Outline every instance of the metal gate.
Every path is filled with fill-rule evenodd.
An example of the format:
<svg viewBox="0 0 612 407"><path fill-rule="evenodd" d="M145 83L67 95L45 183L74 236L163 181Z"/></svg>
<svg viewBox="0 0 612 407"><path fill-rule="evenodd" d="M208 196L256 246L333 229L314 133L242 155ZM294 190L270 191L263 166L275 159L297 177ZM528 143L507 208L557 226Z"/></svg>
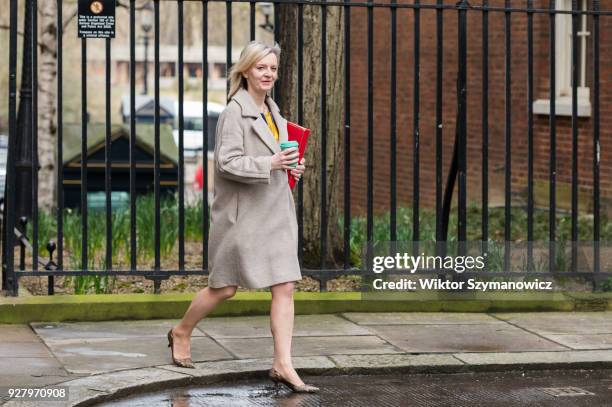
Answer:
<svg viewBox="0 0 612 407"><path fill-rule="evenodd" d="M17 295L18 279L25 276L48 276L49 294L53 294L54 276L141 276L154 280L155 292L160 292L160 282L172 275L207 274L208 211L209 199L204 192L201 207L201 268L189 269L186 266L185 150L184 89L185 87L183 41L184 5L188 1L118 1L117 5L129 8L129 120L126 126L129 137L128 166L124 170L129 194L127 236L125 236L127 267L114 268L111 144L113 141L111 110L118 108L111 91L113 40L81 39L81 106L80 161L74 168L80 174L80 253L73 251L72 256L80 255L78 267L67 267L62 137L66 137L62 111L64 106L63 92L69 79L62 76L62 68L66 62L61 37L65 22L62 17L63 0L57 0L57 209L53 217L57 233L44 248L39 247L40 212L36 204L32 205L31 218L18 219L19 205L38 201L38 0L27 0L25 9L19 9L19 1L10 0L8 122L9 123L7 177L3 210L3 288ZM325 18L329 8L342 8L344 15L343 229L344 265L330 267L326 263L327 199L321 198L321 264L319 268L303 268L303 274L317 278L325 291L326 282L341 275L363 274L364 268L351 265L351 65L357 58L367 64L367 211L365 241L374 241L374 90L373 68L374 35L388 36L390 102L388 106L391 134L390 167L389 241L398 240L396 99L398 78L396 72L398 30L409 30L413 32L413 87L411 97L414 102L411 149L413 153L412 238L418 251L420 236L420 82L421 24L427 24L436 33L436 90L435 242L447 241L450 209L456 182L458 194L456 241L467 242L467 81L482 81L482 106L469 106L478 110L482 118L482 209L488 208L489 15L504 14L505 157L504 274L510 276L511 236L512 18L519 15L527 20L525 36L517 41L528 41L528 71L525 74L529 112L528 154L524 163L528 174L527 213L528 264L525 270L511 276L533 276L534 208L533 72L533 16L546 15L549 22L549 55L555 55L555 19L557 15L571 15L571 49L578 50L580 17L588 16L592 22L593 266L588 274L578 269L578 86L572 86L572 110L571 269L560 274L555 270L556 216L549 216L549 272L566 276L587 276L595 282L611 276L608 270L601 270L600 149L600 18L609 18L611 11L600 11L600 1L572 1L569 11L557 8L555 0L549 1L547 8L533 1L444 1L421 2L289 1L273 0L273 9L292 3L298 9L297 44L280 44L281 47L297 46L297 120L302 120L304 7L319 7L323 24L320 47L323 77L325 74L326 33ZM144 268L138 262L137 178L143 174L137 164L136 16L151 7L154 60L153 187L154 259L152 267ZM160 3L174 3L178 17L177 63L178 96L178 159L176 164L176 241L178 245L178 263L175 269L162 266L163 214L162 96L160 95ZM105 86L95 92L104 92L105 119L102 130L105 149L104 167L103 268L91 269L88 177L92 181L88 165L88 46L92 41L105 41ZM454 132L454 153L446 159L451 162L446 183L442 183L444 15L452 14L457 18L456 128ZM225 3L226 11L226 69L232 65L232 13L233 4L249 3L249 31L251 40L256 36L256 8L260 2L246 0L195 1L201 4L203 38L201 61L204 85L209 73L208 32L210 3ZM482 23L482 77L470 78L468 74L468 16L479 16ZM549 213L557 213L555 191L557 164L555 103L550 104ZM363 29L367 36L367 55L351 55L351 12L357 9L367 12L367 24ZM21 90L17 90L18 18L25 13L23 66ZM324 178L328 164L325 153L327 109L321 108L322 151L316 153ZM485 252L491 243L487 209L482 211L480 241ZM374 14L382 10L389 14L391 23L387 32L374 27ZM555 99L556 58L549 57L550 100ZM202 129L208 129L208 85L203 86ZM412 12L413 27L398 25L397 12ZM579 52L574 52L571 64L572 83L578 83ZM302 185L298 189L298 223L303 232ZM435 11L436 19L421 20L421 11ZM32 186L28 191L18 184L27 177ZM326 101L325 77L322 78L321 101ZM327 180L321 180L321 196L326 197ZM21 246L20 262L15 259L14 246ZM205 130L202 142L204 153L209 149ZM273 12L275 37L279 13ZM501 276L494 272L480 272L480 276ZM303 256L302 236L300 235L300 260ZM203 177L208 178L207 165L203 165ZM440 273L440 270L423 270L423 273ZM30 239L23 232L29 226Z"/></svg>

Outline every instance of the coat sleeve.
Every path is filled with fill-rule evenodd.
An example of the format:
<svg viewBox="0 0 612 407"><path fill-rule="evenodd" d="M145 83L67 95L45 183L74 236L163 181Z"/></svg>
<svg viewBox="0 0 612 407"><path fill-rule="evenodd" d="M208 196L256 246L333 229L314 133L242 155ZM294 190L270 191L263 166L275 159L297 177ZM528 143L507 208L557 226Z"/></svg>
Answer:
<svg viewBox="0 0 612 407"><path fill-rule="evenodd" d="M217 138L219 143L218 153L218 157L215 161L219 174L225 178L240 182L252 184L259 183L270 183L271 166L272 156L260 156L256 157L244 155L244 137L242 128L239 122L230 115L224 115L220 120Z"/></svg>

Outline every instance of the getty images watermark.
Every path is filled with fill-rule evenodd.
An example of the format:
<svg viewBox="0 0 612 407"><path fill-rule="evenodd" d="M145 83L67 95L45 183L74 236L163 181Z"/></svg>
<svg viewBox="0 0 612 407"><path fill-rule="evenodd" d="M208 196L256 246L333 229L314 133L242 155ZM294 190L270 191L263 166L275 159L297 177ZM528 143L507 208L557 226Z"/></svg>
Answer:
<svg viewBox="0 0 612 407"><path fill-rule="evenodd" d="M372 281L373 288L377 290L463 290L463 289L484 291L499 290L552 290L552 282L536 279L532 281L480 281L475 278L470 278L465 281L452 281L439 278L423 278L413 279L403 278L398 281L387 281L383 278L377 278ZM377 274L381 274L389 269L396 271L402 270L414 275L419 269L434 270L451 270L459 274L469 271L485 271L487 252L480 256L426 256L424 252L417 256L410 255L406 253L396 253L395 256L373 256L371 271Z"/></svg>
<svg viewBox="0 0 612 407"><path fill-rule="evenodd" d="M551 244L530 245L520 244L505 245L504 243L490 242L486 246L479 242L464 242L460 248L456 242L450 242L441 248L440 243L430 242L378 242L365 247L362 258L367 264L368 277L364 281L363 291L369 292L414 291L475 291L480 292L503 291L554 291L555 279L548 264L554 264L553 271L558 271L560 254L564 256L572 251L564 247L556 247L551 253Z"/></svg>

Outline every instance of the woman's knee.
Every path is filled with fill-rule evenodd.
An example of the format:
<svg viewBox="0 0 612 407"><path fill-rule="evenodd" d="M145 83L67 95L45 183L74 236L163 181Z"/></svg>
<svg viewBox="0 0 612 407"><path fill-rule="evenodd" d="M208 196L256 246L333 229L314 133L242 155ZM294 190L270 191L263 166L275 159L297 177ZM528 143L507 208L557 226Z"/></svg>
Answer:
<svg viewBox="0 0 612 407"><path fill-rule="evenodd" d="M215 296L219 297L224 300L228 299L234 296L237 290L237 286L225 286L227 287L218 288L214 288L210 287L211 291Z"/></svg>
<svg viewBox="0 0 612 407"><path fill-rule="evenodd" d="M291 296L293 295L294 287L294 283L292 282L284 282L286 283L282 283L272 286L271 289L273 296L275 295L286 296Z"/></svg>

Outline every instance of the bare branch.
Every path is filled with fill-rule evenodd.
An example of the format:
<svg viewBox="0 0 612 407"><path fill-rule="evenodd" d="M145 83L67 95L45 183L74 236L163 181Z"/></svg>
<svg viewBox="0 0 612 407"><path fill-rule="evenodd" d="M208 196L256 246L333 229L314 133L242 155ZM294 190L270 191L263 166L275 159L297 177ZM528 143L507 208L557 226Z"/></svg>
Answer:
<svg viewBox="0 0 612 407"><path fill-rule="evenodd" d="M65 22L63 23L62 28L62 35L67 28L68 26L75 17L77 16L78 11L75 7L75 9Z"/></svg>

